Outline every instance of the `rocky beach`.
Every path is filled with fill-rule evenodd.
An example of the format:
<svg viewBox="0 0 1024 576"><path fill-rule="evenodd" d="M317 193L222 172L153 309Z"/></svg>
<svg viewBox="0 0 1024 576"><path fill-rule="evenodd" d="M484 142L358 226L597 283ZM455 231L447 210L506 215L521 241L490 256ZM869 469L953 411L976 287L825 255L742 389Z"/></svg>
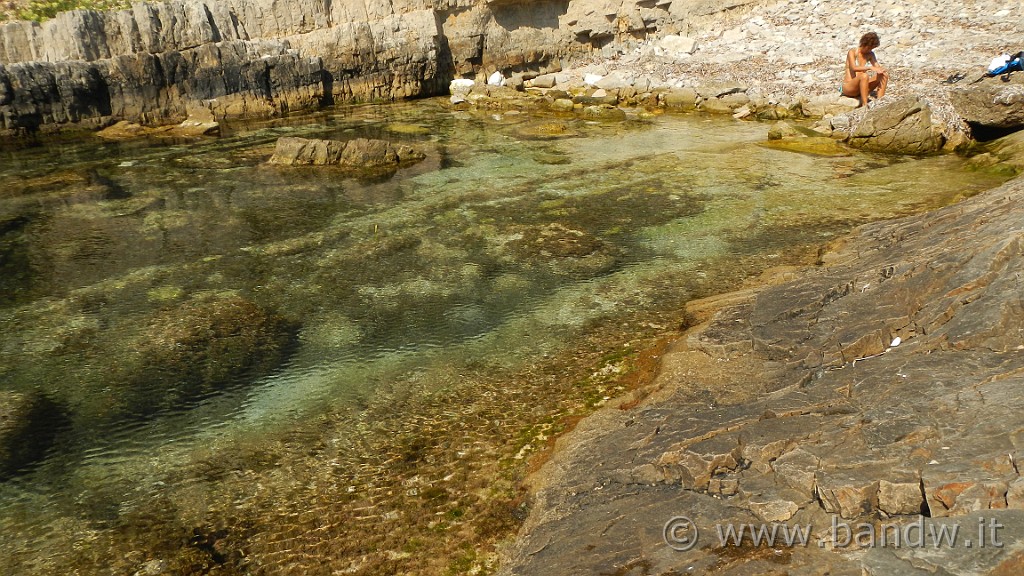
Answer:
<svg viewBox="0 0 1024 576"><path fill-rule="evenodd" d="M775 254L748 256L742 273L721 257L722 281L679 276L681 311L650 305L630 320L609 316L578 321L599 327L577 349L509 367L474 359L444 370L442 391L417 398L410 390L429 389L427 372L381 364L394 381L354 410L335 406L266 446L256 440L203 447L182 469L201 478L158 493L159 507L143 499L60 519L54 540L76 551L67 558L35 561L31 544L1 539L14 569L34 573L100 565L113 553L112 573L311 573L315 566L338 573L667 574L1015 574L1024 569L1024 288L1021 284L1024 168L1024 71L1003 79L981 77L992 57L1024 49L1024 18L1003 2L810 0L311 2L187 0L107 12L71 11L42 23L0 23L0 127L9 148L57 142L53 133L95 132L111 146L153 139L207 145L250 121L272 118L274 138L220 160L229 170L253 170L303 198L329 186L329 180L278 171L340 164L370 198L400 167L422 175L459 165L420 122L391 121L358 133L291 135L289 119L347 104L443 97L436 105L447 120L472 118L524 142L572 142L584 132L644 129L664 114L709 115L764 130L763 147L821 161L866 152L870 167L828 165L838 180L892 165L884 208L810 221L830 230L927 209L931 200L900 199L899 159L959 155L980 182L1007 181L994 189L939 193L938 210L863 225L849 235L780 240ZM409 189L386 194L415 197L427 226L391 233L371 215L292 237L254 236L239 248L227 233L207 238L220 252L147 267L19 309L3 320L16 331L36 320L44 324L3 344L13 360L0 375L35 374L67 349L88 366L68 426L94 419L145 418L216 393L225 380L272 378L279 366L376 337L403 330L402 305L417 298L448 305L473 287L497 310L538 273L538 294L572 277L598 278L623 266L617 233L587 219L617 203L645 201L621 221L656 226L702 213L707 197L691 198L632 175L584 208L525 192L513 202L544 221L516 224L488 199L421 200ZM15 196L69 206L82 221L102 221L78 205L98 198L131 237L182 245L182 197L145 200L96 170L28 178ZM66 406L20 390L0 390L0 479L17 478L60 440L46 421ZM868 108L838 94L845 52L868 30L882 36L876 54L893 78L886 96ZM836 525L901 530L918 522L921 531L960 525L974 544L906 546L836 541ZM807 545L762 544L720 537L722 526L807 526ZM263 274L242 290L214 266L222 252ZM110 290L151 307L135 318L113 319ZM464 327L481 321L480 306L449 309L432 321ZM541 168L568 164L572 155L553 147L529 152ZM108 375L88 363L119 348L131 350ZM242 231L263 221L254 209L223 222ZM0 233L15 234L31 220L3 212ZM428 265L395 281L382 262ZM622 354L611 327L619 321L636 332ZM176 476L132 464L156 488ZM316 289L286 280L289 272L315 270ZM522 342L533 330L524 320L500 337ZM476 250L483 264L457 265L455 253ZM299 455L283 450L294 438L315 439ZM100 474L93 464L73 477L83 487ZM394 403L416 408L411 420L387 412ZM123 332L108 343L95 338L105 324ZM762 174L753 189L785 186ZM142 382L161 384L162 394L141 394ZM131 393L109 400L110 380ZM176 157L175 164L203 173L206 167ZM600 178L568 173L598 190ZM474 267L512 272L493 279ZM173 216L156 216L166 203L180 210ZM351 318L323 311L349 305ZM375 418L389 438L369 433ZM626 172L637 159L608 164ZM100 532L109 524L130 536Z"/></svg>

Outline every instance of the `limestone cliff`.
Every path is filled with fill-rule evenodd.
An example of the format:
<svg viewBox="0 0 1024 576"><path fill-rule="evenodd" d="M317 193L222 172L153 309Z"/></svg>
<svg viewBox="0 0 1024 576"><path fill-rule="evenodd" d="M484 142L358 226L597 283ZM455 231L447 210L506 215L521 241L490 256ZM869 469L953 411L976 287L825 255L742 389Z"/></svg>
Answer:
<svg viewBox="0 0 1024 576"><path fill-rule="evenodd" d="M389 0L179 0L160 4L137 3L127 10L107 12L72 11L45 22L11 22L0 26L0 130L7 133L57 129L68 125L97 126L121 120L148 123L168 123L184 120L194 108L208 108L218 119L272 115L343 101L405 98L443 94L452 78L500 71L528 76L559 68L561 58L658 31L673 31L693 20L754 0L604 0L408 0L393 2Z"/></svg>

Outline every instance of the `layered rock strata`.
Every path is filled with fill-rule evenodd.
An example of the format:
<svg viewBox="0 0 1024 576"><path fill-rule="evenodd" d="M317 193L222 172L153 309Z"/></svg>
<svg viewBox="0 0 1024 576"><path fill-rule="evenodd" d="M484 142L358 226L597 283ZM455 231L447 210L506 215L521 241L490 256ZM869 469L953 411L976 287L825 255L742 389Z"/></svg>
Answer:
<svg viewBox="0 0 1024 576"><path fill-rule="evenodd" d="M0 128L7 134L60 128L67 125L100 126L122 120L152 124L181 122L197 109L212 112L216 118L267 116L342 101L407 98L445 93L452 78L494 72L530 76L559 69L560 58L606 44L619 37L642 37L649 31L676 26L689 7L697 7L694 18L751 2L747 0L658 3L612 2L595 12L592 3L563 0L538 0L526 3L459 0L426 2L386 2L382 0L352 0L308 3L267 0L182 0L159 4L136 4L129 10L106 12L72 11L44 23L10 22L0 26Z"/></svg>
<svg viewBox="0 0 1024 576"><path fill-rule="evenodd" d="M438 91L446 84L438 81L441 40L436 12L424 8L403 13L347 9L347 4L257 2L207 3L192 0L163 4L137 4L130 10L103 13L88 11L67 12L43 24L20 22L9 23L0 28L0 117L6 132L30 131L71 124L104 125L120 119L152 124L182 122L196 108L217 118L256 117L315 107L339 99L397 98Z"/></svg>
<svg viewBox="0 0 1024 576"><path fill-rule="evenodd" d="M667 353L652 397L639 408L608 409L587 420L559 443L559 451L536 477L534 507L504 570L510 574L668 573L753 573L784 569L790 574L1015 573L1024 562L1024 480L1020 474L1024 451L1024 319L1021 286L1024 180L1019 180L934 213L863 227L845 248L796 280L691 305L693 317L718 310ZM970 544L887 547L866 542L851 545L832 531L835 523L906 526L916 522L931 526L959 524ZM773 523L811 527L809 546L733 545L718 538L721 527ZM1000 547L980 545L976 526L994 519L1001 525ZM686 516L691 523L669 526L675 516Z"/></svg>

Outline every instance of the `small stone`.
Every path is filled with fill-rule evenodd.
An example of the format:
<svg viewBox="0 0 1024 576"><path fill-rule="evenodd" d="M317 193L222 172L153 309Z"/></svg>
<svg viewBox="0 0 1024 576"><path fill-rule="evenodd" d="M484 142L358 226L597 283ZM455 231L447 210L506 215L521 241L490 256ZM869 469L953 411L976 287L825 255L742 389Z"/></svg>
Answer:
<svg viewBox="0 0 1024 576"><path fill-rule="evenodd" d="M768 140L779 140L788 137L797 137L799 134L795 128L789 122L780 121L771 126L768 132Z"/></svg>
<svg viewBox="0 0 1024 576"><path fill-rule="evenodd" d="M879 481L868 478L859 478L841 471L818 471L816 475L817 493L826 512L839 514L843 518L851 519L859 517L869 513L878 508L878 497Z"/></svg>
<svg viewBox="0 0 1024 576"><path fill-rule="evenodd" d="M732 496L737 494L739 489L739 483L737 479L731 478L712 478L709 483L708 491L709 493L723 496Z"/></svg>
<svg viewBox="0 0 1024 576"><path fill-rule="evenodd" d="M749 508L764 522L784 522L790 520L800 508L796 503L786 500L770 500L763 502L749 501Z"/></svg>
<svg viewBox="0 0 1024 576"><path fill-rule="evenodd" d="M910 514L920 514L925 505L925 500L918 480L911 482L890 482L882 479L879 483L878 502L879 509L891 515Z"/></svg>

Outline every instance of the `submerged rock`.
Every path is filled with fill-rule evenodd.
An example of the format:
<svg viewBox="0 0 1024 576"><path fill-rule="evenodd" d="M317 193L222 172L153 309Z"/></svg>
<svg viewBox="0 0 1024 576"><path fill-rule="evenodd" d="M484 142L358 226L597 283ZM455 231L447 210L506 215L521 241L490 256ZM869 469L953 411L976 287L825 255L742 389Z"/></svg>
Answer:
<svg viewBox="0 0 1024 576"><path fill-rule="evenodd" d="M154 315L144 330L136 336L133 348L110 379L110 385L126 413L144 416L163 409L174 409L230 385L239 380L264 374L278 365L288 352L295 331L293 326L282 318L247 299L234 294L219 295L209 294L198 296Z"/></svg>
<svg viewBox="0 0 1024 576"><path fill-rule="evenodd" d="M268 162L275 164L291 166L312 165L317 166L334 165L354 169L394 167L400 164L417 162L425 158L425 154L405 145L396 145L386 141L359 138L348 141L309 139L293 137L283 137L278 140L274 153Z"/></svg>
<svg viewBox="0 0 1024 576"><path fill-rule="evenodd" d="M23 468L41 459L52 445L57 433L66 425L66 417L58 405L40 394L8 391L0 391L0 480L8 478Z"/></svg>
<svg viewBox="0 0 1024 576"><path fill-rule="evenodd" d="M826 137L817 137L800 136L774 139L770 139L760 144L764 147L819 156L845 156L852 153L849 149L832 138Z"/></svg>
<svg viewBox="0 0 1024 576"><path fill-rule="evenodd" d="M205 136L214 136L220 134L220 124L215 121L190 118L177 125L151 127L125 121L118 122L96 133L99 137L110 140L123 140L149 136L190 138Z"/></svg>
<svg viewBox="0 0 1024 576"><path fill-rule="evenodd" d="M550 140L579 137L581 134L577 131L567 122L553 121L540 121L538 122L529 122L521 126L516 127L514 132L517 137L526 140Z"/></svg>

